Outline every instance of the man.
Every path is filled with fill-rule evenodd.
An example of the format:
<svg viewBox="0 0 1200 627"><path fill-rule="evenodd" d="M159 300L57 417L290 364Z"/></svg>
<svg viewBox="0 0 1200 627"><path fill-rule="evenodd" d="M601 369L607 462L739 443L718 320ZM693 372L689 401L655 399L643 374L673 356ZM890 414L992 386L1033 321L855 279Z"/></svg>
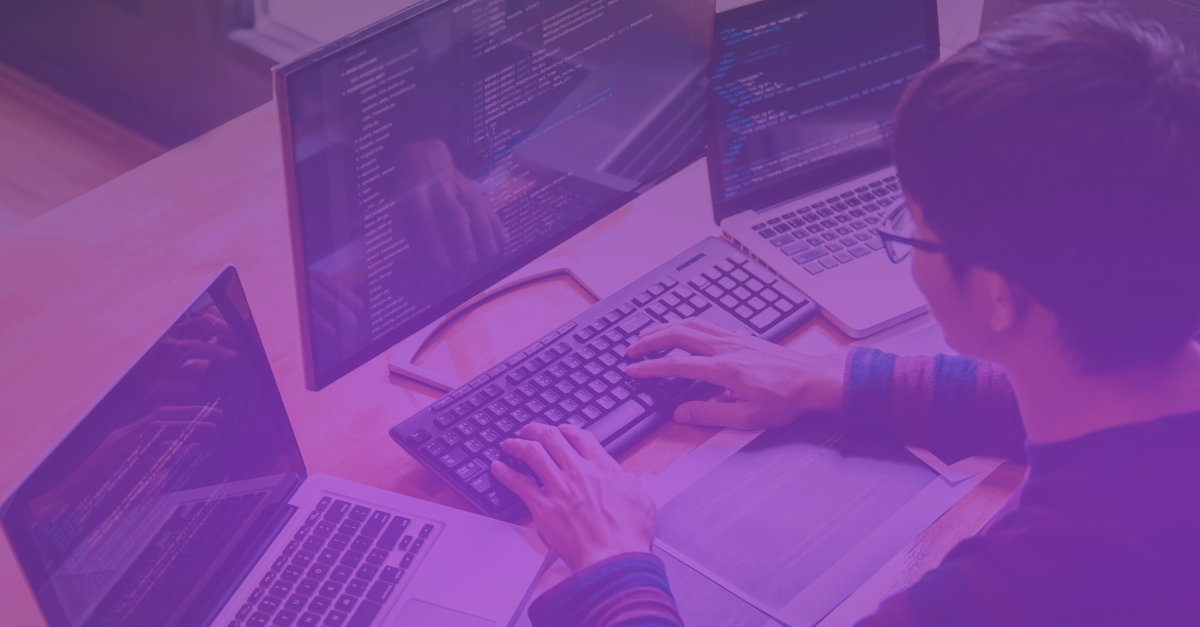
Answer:
<svg viewBox="0 0 1200 627"><path fill-rule="evenodd" d="M946 457L981 453L1028 457L1031 469L1017 507L980 535L963 542L910 589L885 601L862 625L1153 625L1195 622L1194 596L1200 585L1200 348L1194 340L1200 321L1200 64L1160 28L1074 4L1038 8L994 31L914 82L898 109L894 146L916 229L906 241L913 246L913 272L951 346L968 357L899 358L868 349L817 359L688 320L650 330L628 352L633 358L676 347L693 354L639 362L627 370L634 377L682 376L722 385L728 392L713 401L685 403L674 414L678 422L756 429L834 411L847 433L925 446ZM535 625L677 625L680 621L660 562L647 552L653 539L654 505L585 431L534 425L504 447L537 471L544 487L496 462L493 472L528 503L540 532L576 574L537 600L529 611Z"/></svg>

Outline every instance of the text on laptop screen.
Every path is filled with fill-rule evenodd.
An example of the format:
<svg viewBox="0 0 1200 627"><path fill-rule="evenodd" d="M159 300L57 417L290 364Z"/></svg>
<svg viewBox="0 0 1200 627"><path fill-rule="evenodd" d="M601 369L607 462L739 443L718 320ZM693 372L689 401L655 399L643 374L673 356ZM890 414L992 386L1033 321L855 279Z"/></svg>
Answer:
<svg viewBox="0 0 1200 627"><path fill-rule="evenodd" d="M312 383L318 389L426 325L702 154L714 0L452 0L410 18L405 16L347 38L279 70L294 183L293 220L307 336Z"/></svg>
<svg viewBox="0 0 1200 627"><path fill-rule="evenodd" d="M239 570L249 548L267 528L306 472L235 272L230 268L203 294L66 437L22 485L6 506L4 523L23 566L52 626L94 626L199 625L220 601L219 593Z"/></svg>
<svg viewBox="0 0 1200 627"><path fill-rule="evenodd" d="M721 160L713 186L716 203L788 187L791 182L867 152L884 150L891 131L895 108L907 84L921 74L937 51L930 49L929 12L927 0L817 0L809 2L763 2L760 6L781 7L766 13L753 6L740 11L755 13L753 18L733 25L719 20L714 46L713 81L711 85L716 146L708 152Z"/></svg>

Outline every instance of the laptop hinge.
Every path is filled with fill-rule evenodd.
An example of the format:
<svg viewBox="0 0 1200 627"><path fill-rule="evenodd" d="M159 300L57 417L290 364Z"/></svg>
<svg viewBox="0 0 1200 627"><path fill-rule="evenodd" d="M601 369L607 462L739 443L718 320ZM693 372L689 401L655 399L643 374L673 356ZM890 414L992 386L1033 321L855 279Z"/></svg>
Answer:
<svg viewBox="0 0 1200 627"><path fill-rule="evenodd" d="M249 544L251 548L245 552L222 582L212 584L222 591L208 605L211 609L209 615L198 625L211 625L270 547L299 508L288 503L304 481L300 480L291 482L291 486L285 489L279 500L282 505L270 518L256 537Z"/></svg>

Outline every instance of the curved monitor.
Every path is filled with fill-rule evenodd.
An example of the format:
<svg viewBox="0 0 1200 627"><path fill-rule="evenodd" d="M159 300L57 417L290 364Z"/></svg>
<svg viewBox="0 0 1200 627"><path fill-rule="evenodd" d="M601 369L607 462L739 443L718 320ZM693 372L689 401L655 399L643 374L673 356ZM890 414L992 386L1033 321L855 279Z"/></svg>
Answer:
<svg viewBox="0 0 1200 627"><path fill-rule="evenodd" d="M307 55L276 70L276 97L281 116L293 243L309 388L322 388L458 306L702 155L715 0L453 0L425 3Z"/></svg>

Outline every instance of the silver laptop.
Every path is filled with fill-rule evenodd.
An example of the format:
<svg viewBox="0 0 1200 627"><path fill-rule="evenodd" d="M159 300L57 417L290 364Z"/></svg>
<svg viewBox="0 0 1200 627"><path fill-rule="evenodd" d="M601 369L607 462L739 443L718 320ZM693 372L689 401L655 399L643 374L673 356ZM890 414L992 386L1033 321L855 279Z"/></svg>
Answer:
<svg viewBox="0 0 1200 627"><path fill-rule="evenodd" d="M864 337L927 311L927 303L911 278L910 263L892 264L873 229L905 199L889 154L894 110L904 90L939 54L936 0L764 0L717 14L707 161L716 219L726 239L813 298L831 321L852 337Z"/></svg>
<svg viewBox="0 0 1200 627"><path fill-rule="evenodd" d="M104 396L73 427L7 498L1 515L5 532L50 626L364 627L386 625L508 626L549 553L532 530L326 475L308 475L236 272L229 265ZM346 423L347 445L353 445L354 429Z"/></svg>

